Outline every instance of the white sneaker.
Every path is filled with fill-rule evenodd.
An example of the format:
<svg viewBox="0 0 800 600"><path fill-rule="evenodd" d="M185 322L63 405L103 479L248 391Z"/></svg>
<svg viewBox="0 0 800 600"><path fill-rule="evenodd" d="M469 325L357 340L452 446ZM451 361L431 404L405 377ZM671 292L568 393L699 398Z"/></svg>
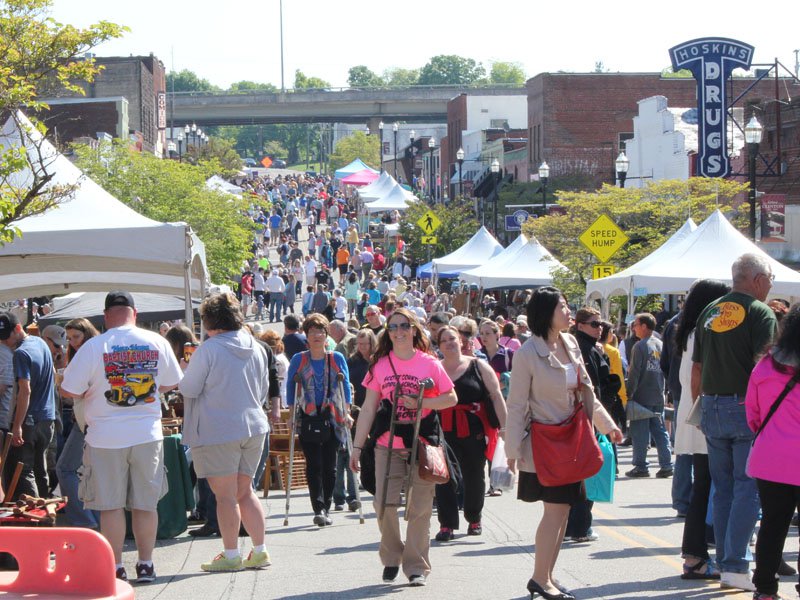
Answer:
<svg viewBox="0 0 800 600"><path fill-rule="evenodd" d="M756 591L755 585L752 582L753 571L748 571L748 573L724 572L721 573L720 584L722 588L733 588L748 591Z"/></svg>

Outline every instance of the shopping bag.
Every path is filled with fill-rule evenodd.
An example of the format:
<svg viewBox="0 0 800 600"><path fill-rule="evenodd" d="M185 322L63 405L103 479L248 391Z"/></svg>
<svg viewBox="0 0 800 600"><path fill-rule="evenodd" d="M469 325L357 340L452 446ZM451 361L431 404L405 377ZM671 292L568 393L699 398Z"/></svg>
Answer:
<svg viewBox="0 0 800 600"><path fill-rule="evenodd" d="M504 447L504 439L498 438L493 457L490 474L490 484L492 488L507 491L513 490L514 484L514 473L508 468L507 459Z"/></svg>
<svg viewBox="0 0 800 600"><path fill-rule="evenodd" d="M598 434L597 438L603 457L603 464L599 472L586 480L585 483L587 499L591 501L600 502L613 502L615 478L616 474L616 466L612 444L605 435Z"/></svg>

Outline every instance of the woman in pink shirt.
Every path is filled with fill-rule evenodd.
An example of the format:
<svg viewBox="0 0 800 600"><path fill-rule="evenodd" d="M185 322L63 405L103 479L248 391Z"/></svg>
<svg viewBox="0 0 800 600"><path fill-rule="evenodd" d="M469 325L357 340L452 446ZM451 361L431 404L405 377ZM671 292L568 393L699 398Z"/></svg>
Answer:
<svg viewBox="0 0 800 600"><path fill-rule="evenodd" d="M430 524L435 485L413 475L408 508L406 540L402 540L397 508L388 504L399 504L401 488L405 480L408 452L393 452L389 469L389 483L386 509L381 513L383 486L389 449L389 414L393 403L398 402L397 419L410 423L395 425L394 450L411 447L420 381L430 377L435 385L424 394L420 435L434 445L440 445L438 411L455 405L458 401L452 383L441 363L430 352L428 338L414 314L404 308L398 308L389 317L363 384L367 392L359 416L350 465L354 473L360 470L359 458L370 430L377 441L375 449L375 479L377 484L374 501L381 538L379 553L383 566L383 582L395 581L401 566L412 586L424 586L431 569L429 558Z"/></svg>
<svg viewBox="0 0 800 600"><path fill-rule="evenodd" d="M762 508L762 518L756 545L756 566L753 579L756 589L753 599L768 600L779 599L777 573L782 560L782 552L792 517L800 502L800 386L793 386L767 421L767 415L780 395L795 378L800 378L800 304L795 304L782 321L778 340L766 356L761 359L750 375L745 404L748 426L757 434L749 456L747 474L756 479Z"/></svg>

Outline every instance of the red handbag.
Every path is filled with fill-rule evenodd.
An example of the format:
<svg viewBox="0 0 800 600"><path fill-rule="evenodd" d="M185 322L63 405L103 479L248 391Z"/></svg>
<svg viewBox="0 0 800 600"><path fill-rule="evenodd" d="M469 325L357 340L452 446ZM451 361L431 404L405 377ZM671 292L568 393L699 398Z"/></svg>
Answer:
<svg viewBox="0 0 800 600"><path fill-rule="evenodd" d="M538 479L541 484L549 487L565 485L582 481L598 473L603 464L603 456L583 404L579 404L573 414L563 422L556 424L547 424L531 421L531 439L533 459Z"/></svg>

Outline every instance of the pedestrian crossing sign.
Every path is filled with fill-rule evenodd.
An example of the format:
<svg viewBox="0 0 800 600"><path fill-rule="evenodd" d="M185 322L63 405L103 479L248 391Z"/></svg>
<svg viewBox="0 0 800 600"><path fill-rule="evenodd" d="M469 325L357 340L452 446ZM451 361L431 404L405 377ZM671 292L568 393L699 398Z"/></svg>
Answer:
<svg viewBox="0 0 800 600"><path fill-rule="evenodd" d="M441 222L434 212L429 210L417 221L417 225L422 229L425 234L430 235L441 226Z"/></svg>

